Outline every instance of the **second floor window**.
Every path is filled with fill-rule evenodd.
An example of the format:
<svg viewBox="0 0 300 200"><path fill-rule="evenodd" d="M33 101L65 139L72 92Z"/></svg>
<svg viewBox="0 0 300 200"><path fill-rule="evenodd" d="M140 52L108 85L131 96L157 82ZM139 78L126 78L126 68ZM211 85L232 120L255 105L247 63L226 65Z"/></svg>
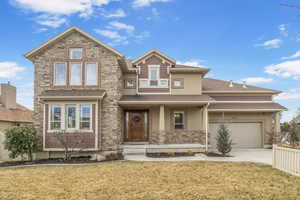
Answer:
<svg viewBox="0 0 300 200"><path fill-rule="evenodd" d="M71 63L70 66L70 85L81 85L82 83L82 67L81 63Z"/></svg>
<svg viewBox="0 0 300 200"><path fill-rule="evenodd" d="M54 82L53 84L57 86L66 85L66 63L64 62L58 62L54 64Z"/></svg>
<svg viewBox="0 0 300 200"><path fill-rule="evenodd" d="M82 59L83 55L83 49L81 48L70 48L69 51L69 55L70 59Z"/></svg>
<svg viewBox="0 0 300 200"><path fill-rule="evenodd" d="M159 68L160 70L159 66L149 66L149 72L148 70L149 82L150 86L158 86L159 74Z"/></svg>
<svg viewBox="0 0 300 200"><path fill-rule="evenodd" d="M97 85L97 76L98 72L97 67L97 63L95 62L87 62L85 65L85 85Z"/></svg>

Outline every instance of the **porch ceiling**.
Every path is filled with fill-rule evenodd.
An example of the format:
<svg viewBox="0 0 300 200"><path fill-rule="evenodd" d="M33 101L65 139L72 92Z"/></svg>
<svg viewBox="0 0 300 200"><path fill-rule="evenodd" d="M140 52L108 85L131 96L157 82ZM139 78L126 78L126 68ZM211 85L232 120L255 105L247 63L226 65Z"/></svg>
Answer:
<svg viewBox="0 0 300 200"><path fill-rule="evenodd" d="M202 105L215 100L213 99L207 95L123 95L119 102L120 105L138 105L136 104L145 105L152 105L167 104L176 105L185 104Z"/></svg>

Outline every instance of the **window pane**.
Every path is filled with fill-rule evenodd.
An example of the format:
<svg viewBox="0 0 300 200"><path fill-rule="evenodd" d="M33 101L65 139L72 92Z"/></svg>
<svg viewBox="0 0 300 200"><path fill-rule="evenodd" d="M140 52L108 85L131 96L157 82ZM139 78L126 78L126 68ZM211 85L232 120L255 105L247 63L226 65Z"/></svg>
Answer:
<svg viewBox="0 0 300 200"><path fill-rule="evenodd" d="M88 62L90 63L86 63L86 73L85 78L86 76L85 83L87 85L97 85L97 64L95 63Z"/></svg>
<svg viewBox="0 0 300 200"><path fill-rule="evenodd" d="M160 80L160 86L163 87L168 87L168 80Z"/></svg>
<svg viewBox="0 0 300 200"><path fill-rule="evenodd" d="M81 59L82 57L82 51L83 53L82 48L71 48L70 51L70 58L73 59Z"/></svg>
<svg viewBox="0 0 300 200"><path fill-rule="evenodd" d="M158 80L158 72L159 68L150 68L149 72L150 70L149 74L150 72L150 80Z"/></svg>
<svg viewBox="0 0 300 200"><path fill-rule="evenodd" d="M76 128L76 105L66 105L66 109L67 115L66 113L67 121L66 119L67 123L67 128L71 129Z"/></svg>
<svg viewBox="0 0 300 200"><path fill-rule="evenodd" d="M65 63L61 63L63 62L59 63L55 63L54 68L54 85L65 85L66 83L66 67Z"/></svg>
<svg viewBox="0 0 300 200"><path fill-rule="evenodd" d="M91 127L90 125L91 119L90 120L91 116L90 118L91 110L91 105L89 104L81 104L80 107L80 129L90 129Z"/></svg>
<svg viewBox="0 0 300 200"><path fill-rule="evenodd" d="M175 114L174 118L175 116L175 121L176 125L178 123L183 123L183 113L175 113L174 116Z"/></svg>
<svg viewBox="0 0 300 200"><path fill-rule="evenodd" d="M174 86L177 87L181 87L181 81L177 80L175 81L174 82Z"/></svg>
<svg viewBox="0 0 300 200"><path fill-rule="evenodd" d="M70 84L73 85L81 85L81 63L71 63L71 77Z"/></svg>
<svg viewBox="0 0 300 200"><path fill-rule="evenodd" d="M134 87L134 80L127 80L126 82L126 86L127 88L131 88Z"/></svg>
<svg viewBox="0 0 300 200"><path fill-rule="evenodd" d="M61 129L61 106L59 105L51 105L50 120L50 129L53 130Z"/></svg>
<svg viewBox="0 0 300 200"><path fill-rule="evenodd" d="M174 115L175 129L183 129L184 127L184 113L179 112L175 112Z"/></svg>
<svg viewBox="0 0 300 200"><path fill-rule="evenodd" d="M148 81L146 80L139 80L139 86L142 88L144 88L148 86Z"/></svg>

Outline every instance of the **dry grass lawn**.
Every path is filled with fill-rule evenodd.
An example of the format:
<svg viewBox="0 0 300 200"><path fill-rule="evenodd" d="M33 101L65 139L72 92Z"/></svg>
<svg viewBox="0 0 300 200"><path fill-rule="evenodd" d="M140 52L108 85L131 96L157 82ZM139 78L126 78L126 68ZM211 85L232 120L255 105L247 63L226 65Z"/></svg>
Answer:
<svg viewBox="0 0 300 200"><path fill-rule="evenodd" d="M258 200L293 200L300 199L300 178L276 170L267 165L250 163L230 163L208 162L128 162L111 162L81 166L45 166L8 169L0 169L0 200L7 200L97 200L107 199L116 200L127 200L131 199L150 200L160 200L164 199L177 200L209 200L213 199L218 200L243 200L247 199Z"/></svg>

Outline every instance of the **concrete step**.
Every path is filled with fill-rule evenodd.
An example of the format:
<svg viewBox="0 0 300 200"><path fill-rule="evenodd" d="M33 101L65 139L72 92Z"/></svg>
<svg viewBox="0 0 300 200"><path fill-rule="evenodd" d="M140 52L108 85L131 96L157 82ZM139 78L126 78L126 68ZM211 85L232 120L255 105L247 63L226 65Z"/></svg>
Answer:
<svg viewBox="0 0 300 200"><path fill-rule="evenodd" d="M123 148L123 153L124 157L126 155L145 155L146 151L146 149L144 145L139 145L141 146L135 145L124 145Z"/></svg>

